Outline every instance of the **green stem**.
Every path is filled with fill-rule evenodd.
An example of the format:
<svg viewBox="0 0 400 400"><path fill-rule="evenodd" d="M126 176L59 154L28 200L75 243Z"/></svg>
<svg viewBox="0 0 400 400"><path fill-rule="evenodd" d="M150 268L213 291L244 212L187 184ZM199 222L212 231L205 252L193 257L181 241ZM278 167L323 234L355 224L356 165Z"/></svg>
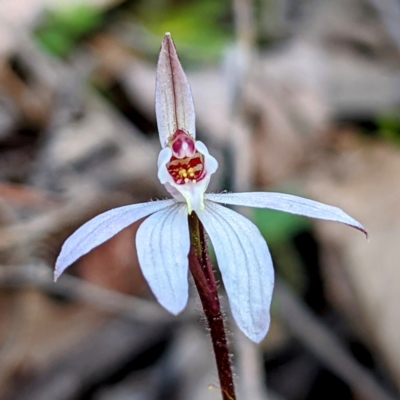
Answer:
<svg viewBox="0 0 400 400"><path fill-rule="evenodd" d="M192 213L189 218L189 223L191 235L191 250L189 256L189 266L195 282L209 326L218 372L223 400L235 400L236 398L233 380L232 368L224 325L218 294L217 286L214 275L208 252L204 229L196 214Z"/></svg>

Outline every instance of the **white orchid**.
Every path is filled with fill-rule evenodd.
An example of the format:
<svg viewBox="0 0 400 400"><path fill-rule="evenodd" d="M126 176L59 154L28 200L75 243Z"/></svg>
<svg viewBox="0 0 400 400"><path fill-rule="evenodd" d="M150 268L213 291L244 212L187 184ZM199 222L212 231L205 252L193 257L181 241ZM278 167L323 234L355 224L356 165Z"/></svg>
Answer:
<svg viewBox="0 0 400 400"><path fill-rule="evenodd" d="M160 304L171 313L178 314L185 308L188 300L188 256L190 248L190 235L188 223L188 215L195 212L205 229L214 247L217 260L234 319L242 331L254 342L260 342L267 333L270 322L269 312L274 282L274 272L271 258L266 242L255 225L243 216L219 204L275 209L300 215L343 223L365 232L362 225L338 208L292 195L262 192L205 194L211 175L217 170L218 164L215 158L210 155L205 144L195 139L195 113L191 91L170 34L166 34L162 44L157 70L156 95L156 115L162 149L158 159L158 177L174 199L130 205L113 209L97 216L82 226L66 240L56 263L55 280L59 277L68 266L130 225L147 216L137 231L136 246L141 269L150 287Z"/></svg>

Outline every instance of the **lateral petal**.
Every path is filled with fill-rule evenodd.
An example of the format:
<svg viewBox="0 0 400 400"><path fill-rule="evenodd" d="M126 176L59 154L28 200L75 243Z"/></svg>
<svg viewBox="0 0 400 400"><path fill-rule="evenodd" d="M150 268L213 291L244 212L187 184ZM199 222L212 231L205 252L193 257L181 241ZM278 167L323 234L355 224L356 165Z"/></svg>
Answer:
<svg viewBox="0 0 400 400"><path fill-rule="evenodd" d="M227 208L207 200L205 211L197 214L203 224L213 244L234 319L241 330L245 333L248 338L257 343L265 337L270 325L270 316L269 312L274 282L274 272L271 257L266 243L258 229L253 223L241 215Z"/></svg>
<svg viewBox="0 0 400 400"><path fill-rule="evenodd" d="M164 200L125 206L113 209L103 213L88 221L72 234L65 242L57 259L54 275L55 280L72 264L81 257L106 241L110 239L123 229L127 227L140 219L174 204L174 200Z"/></svg>
<svg viewBox="0 0 400 400"><path fill-rule="evenodd" d="M163 40L158 61L156 80L156 115L160 141L162 148L166 146L169 140L176 131L180 129L186 132L195 138L195 113L193 100L190 87L185 74L179 60L174 43L170 34L166 33Z"/></svg>
<svg viewBox="0 0 400 400"><path fill-rule="evenodd" d="M251 192L247 193L233 193L207 194L206 199L219 203L233 205L260 208L267 208L299 215L342 223L359 230L368 235L366 229L356 220L351 217L339 208L315 201L292 195L280 193L266 192Z"/></svg>
<svg viewBox="0 0 400 400"><path fill-rule="evenodd" d="M137 233L136 240L136 244L139 262L143 273L149 285L160 304L170 312L176 315L186 306L188 299L188 257L190 246L190 239L187 212L187 208L185 204L175 204L175 205L160 211L152 215L142 223Z"/></svg>

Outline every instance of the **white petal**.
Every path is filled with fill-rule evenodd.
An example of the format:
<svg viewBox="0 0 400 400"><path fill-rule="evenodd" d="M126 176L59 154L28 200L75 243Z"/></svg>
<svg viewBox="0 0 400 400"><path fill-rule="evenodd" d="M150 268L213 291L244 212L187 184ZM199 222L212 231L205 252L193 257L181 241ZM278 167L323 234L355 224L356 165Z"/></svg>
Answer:
<svg viewBox="0 0 400 400"><path fill-rule="evenodd" d="M233 316L240 329L253 341L258 343L264 338L269 328L270 322L269 311L273 289L274 279L274 274L271 257L265 241L256 226L242 215L210 201L206 201L205 212L197 213L206 230L214 247L224 284L229 300Z"/></svg>
<svg viewBox="0 0 400 400"><path fill-rule="evenodd" d="M167 169L167 164L169 163L172 156L172 151L169 147L165 147L160 151L157 164L158 166L158 177L161 183L162 184L171 183L169 182L174 182L172 177L169 173Z"/></svg>
<svg viewBox="0 0 400 400"><path fill-rule="evenodd" d="M137 233L136 244L139 262L143 273L149 285L160 304L170 312L176 315L186 306L188 298L188 257L190 246L190 240L186 205L182 204L174 204L176 205L160 211L152 215L143 222Z"/></svg>
<svg viewBox="0 0 400 400"><path fill-rule="evenodd" d="M362 225L339 208L322 203L296 196L287 194L267 192L252 192L248 193L233 193L207 194L206 199L220 203L232 205L244 206L260 208L267 208L304 216L343 223L359 230L367 234L367 232Z"/></svg>
<svg viewBox="0 0 400 400"><path fill-rule="evenodd" d="M196 141L196 148L200 153L204 155L204 164L206 171L207 176L209 176L216 172L218 168L218 163L216 159L212 156L210 154L208 150L208 149L204 143L200 141Z"/></svg>
<svg viewBox="0 0 400 400"><path fill-rule="evenodd" d="M157 67L156 86L156 112L157 122L160 140L162 147L165 147L173 134L180 128L195 138L195 113L191 90L186 77L179 60L171 35L167 33L164 38L161 48Z"/></svg>
<svg viewBox="0 0 400 400"><path fill-rule="evenodd" d="M157 164L159 170L162 167L164 167L166 171L167 170L166 166L170 161L172 156L172 152L171 148L167 147L166 147L162 149L159 154ZM161 180L160 176L159 179ZM163 183L165 182L160 182Z"/></svg>
<svg viewBox="0 0 400 400"><path fill-rule="evenodd" d="M111 238L123 229L146 216L174 204L174 200L159 201L130 205L110 210L95 217L83 225L66 240L57 259L54 277L56 281L63 271L81 257Z"/></svg>

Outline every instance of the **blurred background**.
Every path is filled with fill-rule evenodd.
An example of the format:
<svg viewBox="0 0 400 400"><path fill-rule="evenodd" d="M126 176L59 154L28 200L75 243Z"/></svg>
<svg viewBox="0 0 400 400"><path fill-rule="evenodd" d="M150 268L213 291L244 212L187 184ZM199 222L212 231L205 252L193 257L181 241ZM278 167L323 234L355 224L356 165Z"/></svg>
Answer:
<svg viewBox="0 0 400 400"><path fill-rule="evenodd" d="M260 347L247 342L232 322L222 285L220 289L230 336L238 391L242 400L379 400L399 399L400 387L400 200L400 2L396 0L186 0L0 0L0 398L6 400L197 400L221 399L210 341L195 289L185 312L175 319L155 303L138 266L134 242L138 224L131 226L75 263L56 285L52 283L53 264L64 240L86 220L112 207L168 196L156 177L156 159L160 150L154 112L155 67L162 38L166 30L172 33L193 91L197 113L197 134L220 163L209 190L261 190L289 192L338 206L363 223L371 235L368 243L360 233L334 223L312 221L272 211L243 210L257 224L270 246L278 279L272 306L272 327Z"/></svg>

